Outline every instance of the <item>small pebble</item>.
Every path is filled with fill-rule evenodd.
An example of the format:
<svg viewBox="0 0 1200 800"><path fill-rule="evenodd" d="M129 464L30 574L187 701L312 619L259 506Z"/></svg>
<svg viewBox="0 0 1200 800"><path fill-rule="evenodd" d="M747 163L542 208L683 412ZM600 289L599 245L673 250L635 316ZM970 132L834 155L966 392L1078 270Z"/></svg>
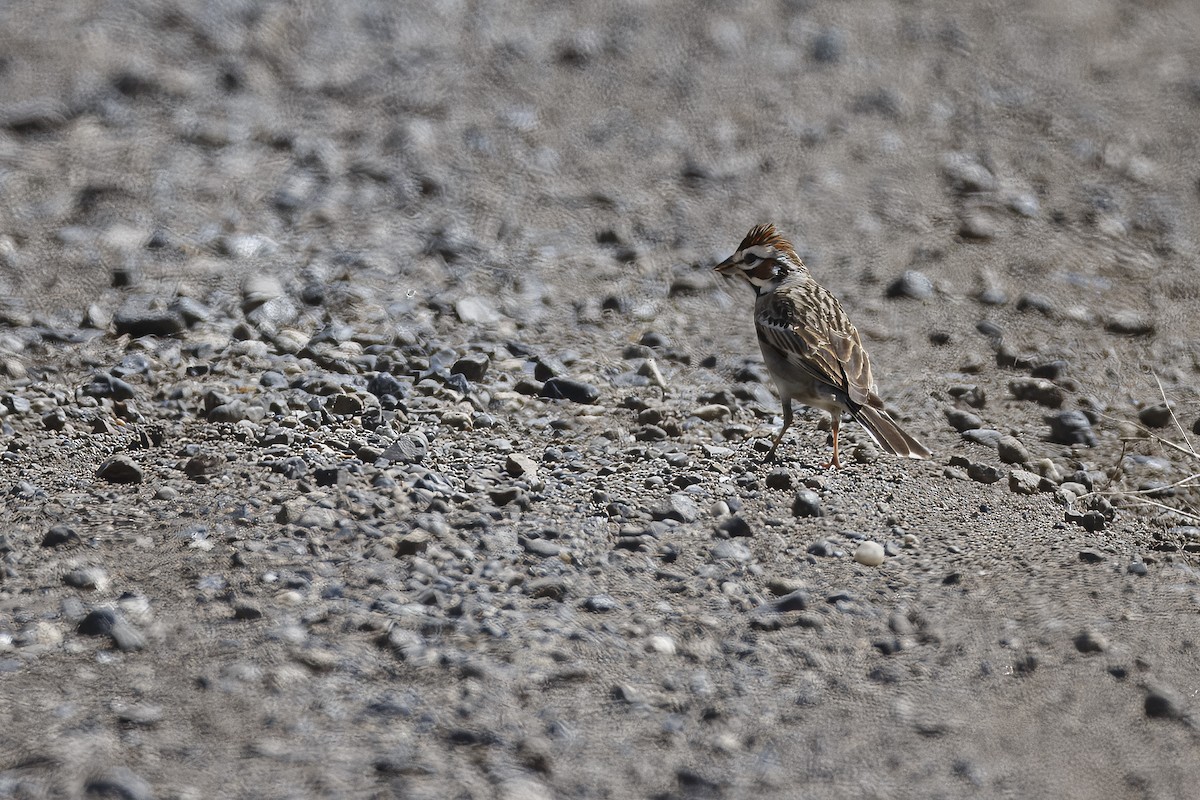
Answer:
<svg viewBox="0 0 1200 800"><path fill-rule="evenodd" d="M856 562L868 566L879 566L884 562L885 556L885 551L883 546L873 541L863 541L855 550L853 557Z"/></svg>

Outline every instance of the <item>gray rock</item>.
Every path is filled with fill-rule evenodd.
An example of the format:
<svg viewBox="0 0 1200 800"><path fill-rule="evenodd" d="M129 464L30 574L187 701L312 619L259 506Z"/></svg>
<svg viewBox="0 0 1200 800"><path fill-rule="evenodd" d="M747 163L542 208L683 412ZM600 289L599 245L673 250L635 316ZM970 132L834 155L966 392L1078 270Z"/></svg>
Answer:
<svg viewBox="0 0 1200 800"><path fill-rule="evenodd" d="M971 463L967 469L967 473L968 477L980 483L989 484L999 481L1001 477L1001 473L995 466L979 463Z"/></svg>
<svg viewBox="0 0 1200 800"><path fill-rule="evenodd" d="M506 470L510 476L532 480L536 480L538 471L538 465L533 459L526 455L519 453L510 453L506 459Z"/></svg>
<svg viewBox="0 0 1200 800"><path fill-rule="evenodd" d="M999 226L996 220L989 212L979 209L975 209L964 213L961 217L958 234L965 239L983 241L993 239L999 232Z"/></svg>
<svg viewBox="0 0 1200 800"><path fill-rule="evenodd" d="M962 431L961 436L964 440L983 445L992 448L996 448L1002 436L1000 432L992 429L981 428Z"/></svg>
<svg viewBox="0 0 1200 800"><path fill-rule="evenodd" d="M111 398L117 400L128 400L136 397L136 392L131 384L115 376L105 373L99 373L94 375L89 383L83 387L81 391L85 396L100 398Z"/></svg>
<svg viewBox="0 0 1200 800"><path fill-rule="evenodd" d="M502 317L490 302L484 298L473 296L459 299L455 304L455 311L461 322L474 325L489 325L499 322Z"/></svg>
<svg viewBox="0 0 1200 800"><path fill-rule="evenodd" d="M846 35L841 29L834 27L824 27L814 37L810 45L809 52L810 58L817 63L831 65L840 63L845 55L846 47Z"/></svg>
<svg viewBox="0 0 1200 800"><path fill-rule="evenodd" d="M989 169L979 162L978 158L968 153L960 152L950 152L943 155L940 163L942 175L956 192L963 193L973 193L988 192L995 189L995 178Z"/></svg>
<svg viewBox="0 0 1200 800"><path fill-rule="evenodd" d="M409 433L400 437L385 449L381 458L389 462L395 462L407 464L418 463L424 460L428 452L428 442L421 433Z"/></svg>
<svg viewBox="0 0 1200 800"><path fill-rule="evenodd" d="M812 489L804 488L796 492L792 505L792 514L797 517L819 517L823 515L820 495Z"/></svg>
<svg viewBox="0 0 1200 800"><path fill-rule="evenodd" d="M118 766L107 768L101 772L88 777L83 784L82 797L89 800L153 800L155 795L149 783L127 767Z"/></svg>
<svg viewBox="0 0 1200 800"><path fill-rule="evenodd" d="M791 472L785 468L777 468L770 471L764 482L767 488L779 490L787 490L792 488L793 482Z"/></svg>
<svg viewBox="0 0 1200 800"><path fill-rule="evenodd" d="M682 493L674 493L668 497L666 502L652 510L652 517L657 520L665 520L669 519L687 523L694 522L699 516L700 511L696 503L689 495Z"/></svg>
<svg viewBox="0 0 1200 800"><path fill-rule="evenodd" d="M502 486L493 488L488 491L488 496L490 500L498 506L505 506L518 500L524 496L524 491L518 486Z"/></svg>
<svg viewBox="0 0 1200 800"><path fill-rule="evenodd" d="M601 392L598 388L584 382L564 377L552 377L543 384L539 393L542 397L553 399L565 399L582 404L594 404L599 400Z"/></svg>
<svg viewBox="0 0 1200 800"><path fill-rule="evenodd" d="M118 455L109 458L100 464L95 473L98 478L113 483L140 483L143 478L143 473L140 467L130 458L124 455Z"/></svg>
<svg viewBox="0 0 1200 800"><path fill-rule="evenodd" d="M747 546L735 540L722 540L712 548L711 554L713 558L719 560L740 562L742 563L749 562L752 558L751 552Z"/></svg>
<svg viewBox="0 0 1200 800"><path fill-rule="evenodd" d="M614 611L620 607L619 603L613 598L606 594L598 594L590 596L583 601L582 605L585 610L595 613L606 613Z"/></svg>
<svg viewBox="0 0 1200 800"><path fill-rule="evenodd" d="M753 535L753 531L751 527L745 519L738 515L733 515L723 520L716 526L719 533L727 537L748 537Z"/></svg>
<svg viewBox="0 0 1200 800"><path fill-rule="evenodd" d="M1035 311L1043 314L1047 316L1053 316L1055 309L1053 302L1048 296L1037 293L1024 293L1019 297L1016 308L1020 311Z"/></svg>
<svg viewBox="0 0 1200 800"><path fill-rule="evenodd" d="M781 596L770 602L767 606L772 610L783 613L805 611L810 605L810 595L805 589L797 589Z"/></svg>
<svg viewBox="0 0 1200 800"><path fill-rule="evenodd" d="M1085 629L1074 637L1073 642L1077 650L1082 653L1095 653L1105 651L1110 647L1105 637L1097 631L1090 629Z"/></svg>
<svg viewBox="0 0 1200 800"><path fill-rule="evenodd" d="M1031 371L1031 377L1053 381L1057 381L1063 378L1067 374L1069 367L1069 362L1059 359L1035 365Z"/></svg>
<svg viewBox="0 0 1200 800"><path fill-rule="evenodd" d="M921 272L914 270L907 270L887 287L886 296L890 298L896 298L905 297L918 300L926 300L932 297L934 290L932 281Z"/></svg>
<svg viewBox="0 0 1200 800"><path fill-rule="evenodd" d="M539 557L546 558L558 557L562 552L563 548L552 541L541 538L533 538L519 537L519 543L526 552Z"/></svg>
<svg viewBox="0 0 1200 800"><path fill-rule="evenodd" d="M482 380L486 373L490 362L489 358L483 354L472 354L460 358L450 367L451 374L462 374L468 381L477 382Z"/></svg>
<svg viewBox="0 0 1200 800"><path fill-rule="evenodd" d="M1168 426L1172 421L1173 413L1173 406L1165 403L1159 403L1159 404L1148 406L1140 410L1138 414L1139 421L1144 425L1151 428L1160 428Z"/></svg>
<svg viewBox="0 0 1200 800"><path fill-rule="evenodd" d="M44 536L41 542L41 547L52 547L56 548L72 544L79 544L81 541L80 537L74 529L66 525L59 524L51 527Z"/></svg>
<svg viewBox="0 0 1200 800"><path fill-rule="evenodd" d="M244 314L248 314L266 303L284 296L285 292L283 285L278 277L259 273L255 273L249 276L243 283L241 308Z"/></svg>
<svg viewBox="0 0 1200 800"><path fill-rule="evenodd" d="M944 412L948 422L955 430L961 433L968 430L975 429L981 429L985 427L983 420L978 416L970 412L954 408L947 408Z"/></svg>
<svg viewBox="0 0 1200 800"><path fill-rule="evenodd" d="M1009 299L1007 294L1003 289L996 287L990 287L981 291L978 297L978 301L985 305L1003 305L1007 303Z"/></svg>
<svg viewBox="0 0 1200 800"><path fill-rule="evenodd" d="M1070 445L1080 444L1089 447L1094 447L1097 443L1097 438L1087 417L1083 412L1076 410L1070 410L1045 418L1050 427L1049 441L1056 443Z"/></svg>
<svg viewBox="0 0 1200 800"><path fill-rule="evenodd" d="M1016 469L1009 473L1009 487L1011 491L1018 494L1029 495L1036 494L1039 490L1040 484L1042 480L1041 476L1025 470Z"/></svg>
<svg viewBox="0 0 1200 800"><path fill-rule="evenodd" d="M104 636L110 634L119 616L114 610L106 608L99 608L91 611L77 624L77 631L81 634L87 636Z"/></svg>
<svg viewBox="0 0 1200 800"><path fill-rule="evenodd" d="M1188 715L1184 700L1181 694L1173 688L1160 684L1149 684L1145 686L1146 696L1144 702L1144 712L1148 717L1166 719L1185 719Z"/></svg>
<svg viewBox="0 0 1200 800"><path fill-rule="evenodd" d="M64 583L70 586L86 590L101 590L108 585L108 578L104 568L93 566L71 570L63 577Z"/></svg>
<svg viewBox="0 0 1200 800"><path fill-rule="evenodd" d="M972 408L983 408L988 402L988 392L984 391L983 387L972 384L955 384L946 390L949 396L968 405ZM974 428L983 427L983 420L979 420L978 425L968 425L967 427ZM978 420L979 416L973 418Z"/></svg>
<svg viewBox="0 0 1200 800"><path fill-rule="evenodd" d="M1152 319L1132 310L1123 310L1113 314L1105 321L1105 327L1109 332L1128 335L1149 335L1154 333L1156 329L1155 323Z"/></svg>
<svg viewBox="0 0 1200 800"><path fill-rule="evenodd" d="M1012 380L1008 384L1009 389L1016 398L1020 400L1032 401L1050 408L1060 408L1065 400L1065 395L1062 389L1050 381L1034 378L1021 378Z"/></svg>
<svg viewBox="0 0 1200 800"><path fill-rule="evenodd" d="M399 538L396 543L396 552L397 556L408 556L420 554L426 551L432 538L429 532L421 529L417 529Z"/></svg>
<svg viewBox="0 0 1200 800"><path fill-rule="evenodd" d="M1021 464L1029 462L1031 457L1028 451L1025 447L1016 437L1010 436L1002 436L996 444L998 455L1002 462L1008 464Z"/></svg>
<svg viewBox="0 0 1200 800"><path fill-rule="evenodd" d="M162 311L121 311L113 317L113 325L117 335L128 335L135 338L146 336L171 336L183 332L187 327L184 318L179 312L167 309Z"/></svg>

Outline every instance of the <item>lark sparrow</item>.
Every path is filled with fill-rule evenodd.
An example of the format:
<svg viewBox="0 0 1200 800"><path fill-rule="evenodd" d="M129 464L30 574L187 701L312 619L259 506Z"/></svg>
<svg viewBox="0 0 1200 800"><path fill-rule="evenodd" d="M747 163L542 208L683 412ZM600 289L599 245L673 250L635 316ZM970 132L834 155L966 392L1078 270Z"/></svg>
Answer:
<svg viewBox="0 0 1200 800"><path fill-rule="evenodd" d="M754 322L763 358L783 401L783 424L766 457L770 461L792 421L792 400L830 412L832 421L833 456L824 467L839 467L838 438L842 412L847 412L864 427L878 445L889 453L918 459L930 456L931 451L902 429L887 413L873 383L869 359L856 328L849 320L837 299L815 281L790 243L770 224L753 227L733 255L714 268L725 276L741 276L755 292Z"/></svg>

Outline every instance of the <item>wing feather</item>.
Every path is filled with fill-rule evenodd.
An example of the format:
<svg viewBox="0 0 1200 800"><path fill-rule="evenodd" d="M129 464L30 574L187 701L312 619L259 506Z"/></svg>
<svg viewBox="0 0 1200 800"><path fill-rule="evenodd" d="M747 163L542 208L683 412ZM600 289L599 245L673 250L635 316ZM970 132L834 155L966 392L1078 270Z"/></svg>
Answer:
<svg viewBox="0 0 1200 800"><path fill-rule="evenodd" d="M856 405L882 405L875 393L870 365L858 331L849 320L836 298L810 278L795 285L780 288L777 292L762 296L756 310L756 325L759 337L769 344L792 364L815 379L845 394Z"/></svg>

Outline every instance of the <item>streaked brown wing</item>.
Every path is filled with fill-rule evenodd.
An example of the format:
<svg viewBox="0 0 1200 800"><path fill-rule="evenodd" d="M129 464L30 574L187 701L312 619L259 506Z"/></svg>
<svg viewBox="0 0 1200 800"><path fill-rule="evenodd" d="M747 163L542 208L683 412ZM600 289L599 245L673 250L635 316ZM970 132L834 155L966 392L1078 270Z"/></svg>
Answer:
<svg viewBox="0 0 1200 800"><path fill-rule="evenodd" d="M857 329L849 321L837 300L829 292L810 280L801 285L789 287L773 296L764 296L756 310L756 326L760 337L777 350L791 363L820 381L844 392L853 403L872 406L873 384L870 364Z"/></svg>

